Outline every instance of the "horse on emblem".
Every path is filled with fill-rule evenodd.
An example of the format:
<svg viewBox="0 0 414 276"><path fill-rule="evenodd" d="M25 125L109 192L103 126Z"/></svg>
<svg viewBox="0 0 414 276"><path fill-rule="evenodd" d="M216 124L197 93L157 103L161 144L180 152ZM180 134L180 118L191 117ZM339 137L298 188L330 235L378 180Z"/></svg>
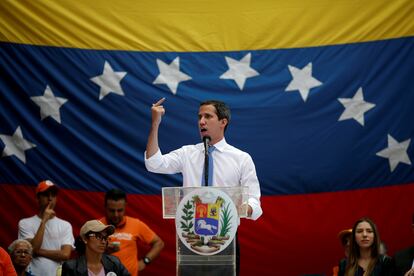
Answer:
<svg viewBox="0 0 414 276"><path fill-rule="evenodd" d="M205 220L198 220L197 223L197 228L198 230L203 229L207 230L213 233L213 230L216 230L217 228L216 226L209 224L207 224Z"/></svg>

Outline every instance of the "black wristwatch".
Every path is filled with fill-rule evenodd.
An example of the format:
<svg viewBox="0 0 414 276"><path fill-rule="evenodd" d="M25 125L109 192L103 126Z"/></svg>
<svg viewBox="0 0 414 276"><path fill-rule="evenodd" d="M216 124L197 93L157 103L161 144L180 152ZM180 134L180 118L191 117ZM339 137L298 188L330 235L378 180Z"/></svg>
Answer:
<svg viewBox="0 0 414 276"><path fill-rule="evenodd" d="M151 259L147 257L144 257L143 260L143 262L147 265L151 263Z"/></svg>

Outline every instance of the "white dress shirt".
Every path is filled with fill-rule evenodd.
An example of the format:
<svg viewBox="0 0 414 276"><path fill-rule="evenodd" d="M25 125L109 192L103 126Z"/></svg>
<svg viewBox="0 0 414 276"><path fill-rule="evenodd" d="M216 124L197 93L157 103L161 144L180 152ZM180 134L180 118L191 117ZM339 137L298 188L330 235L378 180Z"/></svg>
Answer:
<svg viewBox="0 0 414 276"><path fill-rule="evenodd" d="M254 164L250 155L226 143L224 138L219 142L214 144L215 150L211 153L213 156L214 167L212 179L213 186L219 187L248 186L248 204L252 207L252 211L251 219L255 220L260 217L263 212L261 208L260 201L261 192ZM187 145L171 152L163 155L160 150L147 160L145 152L145 165L148 171L156 173L171 174L178 173L182 173L183 177L183 187L194 187L201 186L204 166L204 147L203 142L195 145Z"/></svg>

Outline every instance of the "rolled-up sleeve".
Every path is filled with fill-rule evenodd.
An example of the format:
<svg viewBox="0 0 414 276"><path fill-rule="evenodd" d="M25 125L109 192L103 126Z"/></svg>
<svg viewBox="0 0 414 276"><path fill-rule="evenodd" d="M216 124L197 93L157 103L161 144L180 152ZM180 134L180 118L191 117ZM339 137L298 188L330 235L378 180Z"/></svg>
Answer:
<svg viewBox="0 0 414 276"><path fill-rule="evenodd" d="M244 159L242 171L241 186L248 186L248 203L252 208L252 215L249 219L256 220L262 215L263 211L261 207L260 199L261 195L260 186L257 176L255 166L252 159L250 155L246 154L246 158Z"/></svg>
<svg viewBox="0 0 414 276"><path fill-rule="evenodd" d="M250 219L255 220L257 220L263 213L263 211L261 207L260 201L259 201L255 198L249 198L248 203L252 208L252 214L250 218Z"/></svg>
<svg viewBox="0 0 414 276"><path fill-rule="evenodd" d="M172 174L176 173L181 172L182 168L182 163L180 157L182 149L178 149L171 152L163 155L159 149L154 155L147 159L146 156L146 152L144 152L145 167L148 171L156 173L168 174Z"/></svg>
<svg viewBox="0 0 414 276"><path fill-rule="evenodd" d="M145 166L148 171L152 172L156 172L157 170L157 168L161 167L162 163L162 155L160 150L158 148L158 150L154 155L147 159L146 156L146 150L144 153Z"/></svg>

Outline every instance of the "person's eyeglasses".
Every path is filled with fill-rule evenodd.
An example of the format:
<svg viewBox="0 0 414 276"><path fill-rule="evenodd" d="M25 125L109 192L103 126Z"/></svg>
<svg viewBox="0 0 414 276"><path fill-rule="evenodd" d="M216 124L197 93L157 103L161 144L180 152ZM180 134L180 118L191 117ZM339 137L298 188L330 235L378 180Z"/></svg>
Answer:
<svg viewBox="0 0 414 276"><path fill-rule="evenodd" d="M100 233L91 233L87 236L91 237L95 237L98 240L102 241L106 241L108 240L108 236Z"/></svg>
<svg viewBox="0 0 414 276"><path fill-rule="evenodd" d="M13 254L18 255L31 255L31 252L28 250L17 250L13 252L15 253Z"/></svg>

